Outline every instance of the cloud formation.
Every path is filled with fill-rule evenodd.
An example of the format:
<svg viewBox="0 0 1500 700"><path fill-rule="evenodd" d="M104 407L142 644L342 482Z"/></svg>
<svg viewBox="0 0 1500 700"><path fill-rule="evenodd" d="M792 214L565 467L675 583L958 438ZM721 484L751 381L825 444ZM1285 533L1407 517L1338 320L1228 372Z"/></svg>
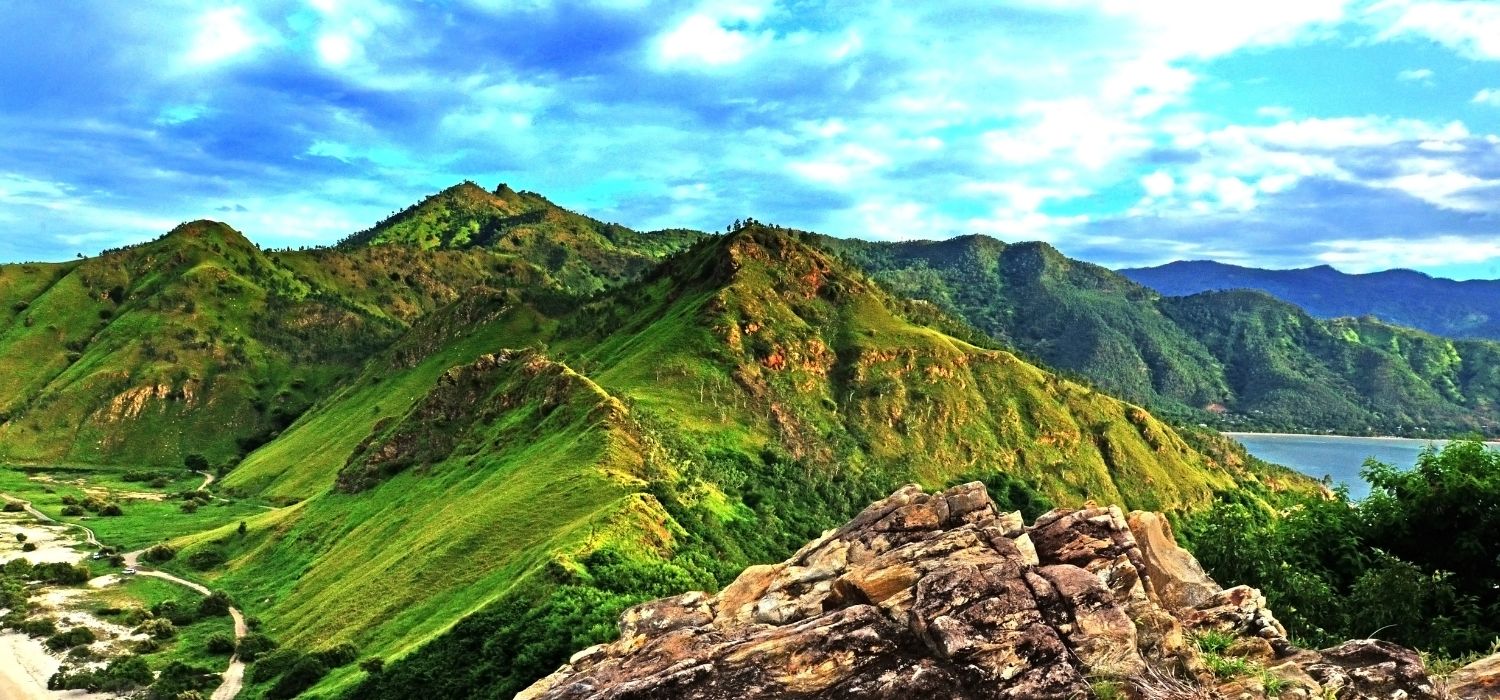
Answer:
<svg viewBox="0 0 1500 700"><path fill-rule="evenodd" d="M1500 186L1500 110L1493 80L1500 20L1491 3L1406 0L1276 0L1239 8L1192 1L1047 0L793 3L783 0L475 0L429 5L362 0L137 6L103 2L19 5L0 29L0 124L12 141L0 154L0 259L59 258L157 235L181 219L222 218L267 246L329 243L436 189L466 178L542 191L565 205L639 228L690 226L714 230L743 215L834 234L884 238L937 238L980 231L1012 240L1041 239L1104 264L1148 263L1193 256L1279 266L1329 262L1354 271L1396 265L1466 276L1491 274Z"/></svg>

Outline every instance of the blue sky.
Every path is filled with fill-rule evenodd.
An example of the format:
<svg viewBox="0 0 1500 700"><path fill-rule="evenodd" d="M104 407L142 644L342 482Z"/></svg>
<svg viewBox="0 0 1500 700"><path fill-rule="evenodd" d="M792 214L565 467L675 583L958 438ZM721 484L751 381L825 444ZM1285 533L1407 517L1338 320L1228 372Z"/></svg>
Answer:
<svg viewBox="0 0 1500 700"><path fill-rule="evenodd" d="M1500 3L1421 0L1045 0L808 2L803 0L493 0L400 2L317 0L255 3L9 3L0 36L0 261L59 259L158 236L182 220L224 220L267 247L327 244L463 178L539 191L565 206L640 229L685 226L714 230L741 216L839 235L882 239L937 238L976 232L1011 240L1047 240L1072 255L1115 267L1205 258L1274 268L1329 264L1353 272L1405 266L1459 279L1500 275Z"/></svg>

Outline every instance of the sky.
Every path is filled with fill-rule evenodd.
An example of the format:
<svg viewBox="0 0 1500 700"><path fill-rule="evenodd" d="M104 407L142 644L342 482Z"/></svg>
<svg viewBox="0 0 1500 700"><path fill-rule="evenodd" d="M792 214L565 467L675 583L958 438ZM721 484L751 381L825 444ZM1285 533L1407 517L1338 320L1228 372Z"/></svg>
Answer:
<svg viewBox="0 0 1500 700"><path fill-rule="evenodd" d="M462 179L541 192L565 207L642 230L676 227L716 230L741 217L837 235L892 240L983 233L1011 241L1045 240L1072 256L1119 268L1198 258L1282 269L1327 264L1354 273L1402 266L1459 279L1500 277L1500 2L1416 0L955 0L824 2L801 0L506 0L183 3L74 0L67 3L5 2L0 36L0 261L60 260L158 236L184 220L223 220L266 247L326 245Z"/></svg>

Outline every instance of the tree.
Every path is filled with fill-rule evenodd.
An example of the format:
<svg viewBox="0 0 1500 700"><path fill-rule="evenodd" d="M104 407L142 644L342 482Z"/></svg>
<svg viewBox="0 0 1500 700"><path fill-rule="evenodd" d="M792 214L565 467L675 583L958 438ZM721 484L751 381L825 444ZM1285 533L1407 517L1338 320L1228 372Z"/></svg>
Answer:
<svg viewBox="0 0 1500 700"><path fill-rule="evenodd" d="M247 523L244 521L240 521L237 530L237 534L243 538L247 533Z"/></svg>
<svg viewBox="0 0 1500 700"><path fill-rule="evenodd" d="M196 453L189 453L184 458L184 463L187 469L194 471L206 471L209 466L208 460L202 454Z"/></svg>
<svg viewBox="0 0 1500 700"><path fill-rule="evenodd" d="M17 532L15 535L17 542L23 543L27 541L27 535L23 532Z"/></svg>

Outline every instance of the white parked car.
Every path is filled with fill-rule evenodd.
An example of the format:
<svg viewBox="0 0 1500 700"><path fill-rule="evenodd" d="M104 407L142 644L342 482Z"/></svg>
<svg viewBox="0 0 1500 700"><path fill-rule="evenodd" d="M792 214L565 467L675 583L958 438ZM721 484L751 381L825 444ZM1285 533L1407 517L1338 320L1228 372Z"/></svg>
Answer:
<svg viewBox="0 0 1500 700"><path fill-rule="evenodd" d="M121 572L126 575L133 575L137 573L137 568L126 568Z"/></svg>

